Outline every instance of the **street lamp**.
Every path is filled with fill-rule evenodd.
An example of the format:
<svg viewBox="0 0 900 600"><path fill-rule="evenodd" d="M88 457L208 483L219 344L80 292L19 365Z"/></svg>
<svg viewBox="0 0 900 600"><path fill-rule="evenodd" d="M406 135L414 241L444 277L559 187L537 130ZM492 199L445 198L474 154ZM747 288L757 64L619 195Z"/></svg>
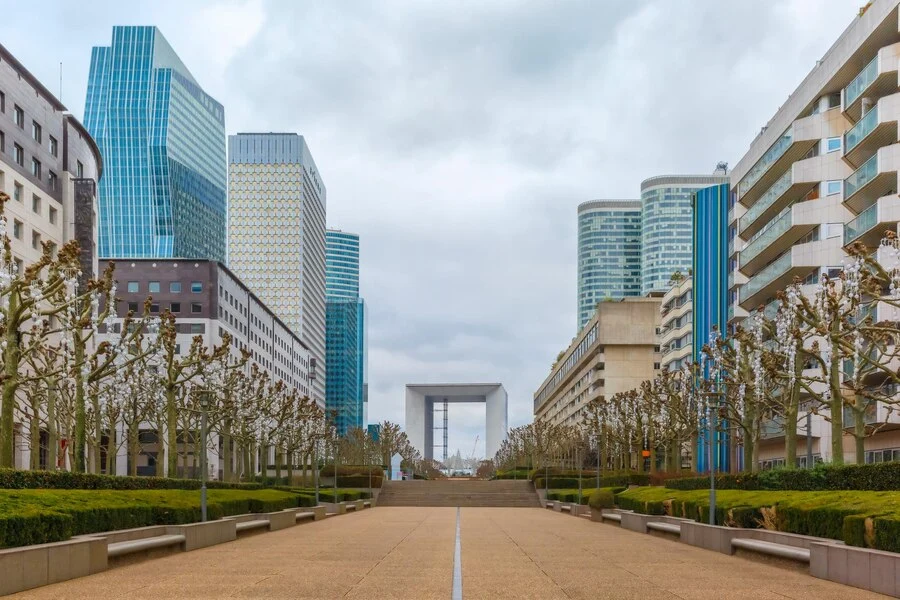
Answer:
<svg viewBox="0 0 900 600"><path fill-rule="evenodd" d="M199 395L199 402L201 410L201 454L200 458L201 478L201 522L207 522L207 480L208 476L207 457L207 415L211 400L212 393L207 389L202 389Z"/></svg>
<svg viewBox="0 0 900 600"><path fill-rule="evenodd" d="M708 408L708 433L710 485L710 489L709 500L710 504L709 513L709 525L716 525L716 520L715 515L716 507L715 471L716 445L716 419L718 408L718 403L714 406L707 400ZM721 391L700 393L704 397L720 397L724 395Z"/></svg>

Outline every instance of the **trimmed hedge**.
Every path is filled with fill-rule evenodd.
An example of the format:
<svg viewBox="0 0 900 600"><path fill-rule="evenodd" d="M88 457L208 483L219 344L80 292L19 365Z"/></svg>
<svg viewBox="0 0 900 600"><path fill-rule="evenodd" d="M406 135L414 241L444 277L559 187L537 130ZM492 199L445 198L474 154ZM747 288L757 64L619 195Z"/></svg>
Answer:
<svg viewBox="0 0 900 600"><path fill-rule="evenodd" d="M650 476L645 473L639 473L635 472L615 475L601 476L600 481L600 488L614 487L626 487L630 485L644 486L649 485ZM545 480L541 475L534 479L535 489L542 489L548 488L553 489L562 489L573 488L577 489L579 485L577 476L573 477L565 476L550 476L547 480L548 485L545 485ZM592 477L582 475L582 488L587 487L596 488L597 484L596 474Z"/></svg>
<svg viewBox="0 0 900 600"><path fill-rule="evenodd" d="M342 476L338 476L337 481L338 488L368 488L371 480L371 486L374 488L382 488L383 476L380 472L378 475L373 474L370 478L367 474L360 475Z"/></svg>
<svg viewBox="0 0 900 600"><path fill-rule="evenodd" d="M371 499L368 490L338 488L337 493L337 502L350 501ZM295 488L279 487L278 490L283 491L287 491L311 499L312 504L303 504L300 506L314 506L315 496L315 488ZM327 487L319 487L319 498L320 502L324 502L335 503L335 493L333 488Z"/></svg>
<svg viewBox="0 0 900 600"><path fill-rule="evenodd" d="M526 468L522 468L513 470L503 471L499 470L493 475L492 479L499 479L503 480L508 479L513 480L511 479L525 480L531 478L531 472Z"/></svg>
<svg viewBox="0 0 900 600"><path fill-rule="evenodd" d="M187 490L74 490L52 489L18 489L14 490L0 490L0 547L20 546L66 540L70 536L154 525L173 525L200 521L201 515L199 493ZM208 492L208 518L215 519L230 515L258 512L271 512L299 506L298 495L272 490L225 490L213 489Z"/></svg>
<svg viewBox="0 0 900 600"><path fill-rule="evenodd" d="M588 504L593 509L598 510L611 508L615 508L615 494L621 492L624 488L600 488L593 491L590 496Z"/></svg>
<svg viewBox="0 0 900 600"><path fill-rule="evenodd" d="M833 466L821 464L812 469L774 469L755 473L725 474L716 476L716 488L721 489L748 490L787 490L806 491L847 490L872 491L889 491L900 490L900 461L874 464ZM665 485L669 489L690 490L709 489L709 477L692 477L666 480Z"/></svg>
<svg viewBox="0 0 900 600"><path fill-rule="evenodd" d="M373 480L377 476L382 477L385 469L378 465L372 466L362 466L342 465L337 468L338 473L338 477L367 475L371 469ZM322 467L319 472L320 477L334 477L335 469L333 463Z"/></svg>
<svg viewBox="0 0 900 600"><path fill-rule="evenodd" d="M103 490L159 490L163 489L184 490L200 489L202 483L198 480L155 477L141 477L117 476L59 471L0 469L0 489L60 489ZM230 489L253 490L263 489L259 483L229 483L218 481L209 481L206 487L210 489Z"/></svg>
<svg viewBox="0 0 900 600"><path fill-rule="evenodd" d="M716 522L735 527L758 528L763 527L785 532L842 540L849 545L892 551L900 551L900 493L868 491L720 490L717 494ZM708 491L704 490L676 490L655 487L634 489L616 495L616 504L621 508L647 514L669 515L707 522L709 517Z"/></svg>

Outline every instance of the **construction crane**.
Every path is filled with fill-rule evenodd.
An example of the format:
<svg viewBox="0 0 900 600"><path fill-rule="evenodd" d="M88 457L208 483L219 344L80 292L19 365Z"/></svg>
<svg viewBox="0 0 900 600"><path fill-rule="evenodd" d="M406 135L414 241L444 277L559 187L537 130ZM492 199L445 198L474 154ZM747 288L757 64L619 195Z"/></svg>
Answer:
<svg viewBox="0 0 900 600"><path fill-rule="evenodd" d="M476 435L475 442L473 446L473 451L469 458L471 462L475 459L475 455L477 448L477 444L479 439L479 435Z"/></svg>

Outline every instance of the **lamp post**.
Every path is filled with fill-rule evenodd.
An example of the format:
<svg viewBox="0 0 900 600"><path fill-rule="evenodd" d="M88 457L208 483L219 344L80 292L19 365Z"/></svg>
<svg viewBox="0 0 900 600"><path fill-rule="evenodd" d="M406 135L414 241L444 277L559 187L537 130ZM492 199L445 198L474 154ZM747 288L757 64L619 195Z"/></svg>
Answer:
<svg viewBox="0 0 900 600"><path fill-rule="evenodd" d="M201 479L201 522L207 522L207 482L208 475L207 458L207 415L210 404L211 392L207 389L203 389L199 395L199 402L201 410L201 453L200 457Z"/></svg>
<svg viewBox="0 0 900 600"><path fill-rule="evenodd" d="M813 467L812 445L811 426L811 412L807 412L806 419L806 443L807 469L812 469Z"/></svg>
<svg viewBox="0 0 900 600"><path fill-rule="evenodd" d="M317 435L314 439L313 450L314 481L315 495L315 505L319 506L319 469L318 456L319 438Z"/></svg>
<svg viewBox="0 0 900 600"><path fill-rule="evenodd" d="M708 433L710 485L709 502L710 502L709 515L709 525L716 525L715 513L716 509L715 467L716 449L717 442L716 437L716 420L718 408L718 402L714 407L713 403L707 400L708 406ZM723 396L721 391L703 393L700 395L707 398Z"/></svg>
<svg viewBox="0 0 900 600"><path fill-rule="evenodd" d="M577 462L578 470L579 490L578 501L579 507L582 503L582 486L582 462L580 459L580 448L575 448L575 459Z"/></svg>

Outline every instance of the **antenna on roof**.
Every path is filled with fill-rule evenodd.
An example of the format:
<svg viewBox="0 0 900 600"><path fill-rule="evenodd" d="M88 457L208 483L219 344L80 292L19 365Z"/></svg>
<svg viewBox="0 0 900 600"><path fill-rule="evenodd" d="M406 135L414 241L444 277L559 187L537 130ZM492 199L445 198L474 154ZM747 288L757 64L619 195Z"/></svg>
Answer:
<svg viewBox="0 0 900 600"><path fill-rule="evenodd" d="M728 163L724 161L719 161L717 164L713 174L716 175L720 173L724 175L728 175Z"/></svg>

